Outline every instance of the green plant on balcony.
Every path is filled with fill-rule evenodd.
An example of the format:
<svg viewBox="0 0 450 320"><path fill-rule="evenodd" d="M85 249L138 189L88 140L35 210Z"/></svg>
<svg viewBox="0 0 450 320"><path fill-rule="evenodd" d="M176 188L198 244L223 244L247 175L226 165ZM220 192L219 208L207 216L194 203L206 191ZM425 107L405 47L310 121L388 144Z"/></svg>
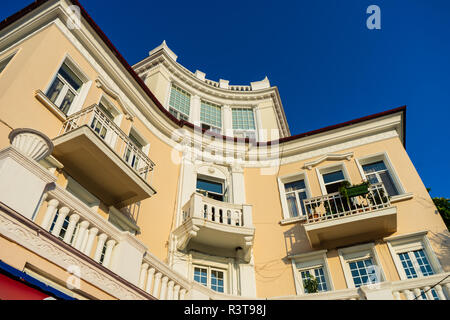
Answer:
<svg viewBox="0 0 450 320"><path fill-rule="evenodd" d="M307 275L307 279L303 280L303 284L305 293L317 293L318 291L319 284L317 279L313 276L311 276L309 272L305 274Z"/></svg>

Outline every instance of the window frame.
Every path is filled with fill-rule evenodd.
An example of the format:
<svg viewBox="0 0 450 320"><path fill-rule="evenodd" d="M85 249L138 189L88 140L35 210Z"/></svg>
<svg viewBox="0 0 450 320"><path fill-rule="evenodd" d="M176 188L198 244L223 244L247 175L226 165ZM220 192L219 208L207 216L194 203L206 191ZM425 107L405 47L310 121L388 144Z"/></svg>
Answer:
<svg viewBox="0 0 450 320"><path fill-rule="evenodd" d="M244 135L240 138L258 139L258 127L257 120L256 107L252 106L232 106L230 107L231 111L231 128L233 131L233 136L237 137L238 133ZM254 129L236 129L234 128L233 117L233 110L237 110L235 109L247 109L252 111L253 117L253 121ZM248 134L253 135L253 137L249 136L248 135Z"/></svg>
<svg viewBox="0 0 450 320"><path fill-rule="evenodd" d="M181 85L172 81L172 82L169 83L169 91L167 99L167 105L166 109L175 117L179 120L190 121L192 113L193 100L193 95ZM189 114L187 115L183 112L170 105L170 103L172 92L172 88L174 87L181 90L185 92L189 95ZM179 115L181 115L186 119L184 119Z"/></svg>
<svg viewBox="0 0 450 320"><path fill-rule="evenodd" d="M387 152L382 152L374 154L359 157L354 159L360 174L363 181L368 181L362 165L365 165L380 161L382 161L387 169L392 180L399 194L391 197L391 202L396 200L400 200L404 198L408 198L412 197L412 193L407 193L389 157Z"/></svg>
<svg viewBox="0 0 450 320"><path fill-rule="evenodd" d="M227 189L226 180L225 180L211 176L207 176L203 174L199 173L197 173L195 183L195 192L197 192L202 194L204 193L197 191L199 190L207 192L215 195L222 196L222 202L227 202L226 199L227 195L226 194L230 191L228 190ZM197 183L198 179L208 181L214 183L221 184L222 186L222 194L221 194L211 191L200 189L197 188ZM212 198L210 198L217 201L221 201ZM209 198L206 194L205 196Z"/></svg>
<svg viewBox="0 0 450 320"><path fill-rule="evenodd" d="M209 126L211 128L206 130L221 134L222 133L223 125L223 120L224 116L223 111L223 105L211 102L205 99L200 99L200 124L203 130L203 125ZM220 118L220 128L215 125L202 121L201 116L202 118L202 106L203 104L219 108Z"/></svg>
<svg viewBox="0 0 450 320"><path fill-rule="evenodd" d="M347 181L351 184L351 179L344 162L338 162L340 163L335 163L328 165L316 168L316 172L320 187L322 194L323 195L327 195L328 193L326 189L326 185L323 178L323 175L337 171L341 170L343 174L345 179L341 181Z"/></svg>
<svg viewBox="0 0 450 320"><path fill-rule="evenodd" d="M412 233L404 235L390 237L382 239L386 241L386 242L400 278L402 280L408 279L400 259L398 255L399 253L410 252L422 249L424 252L433 270L434 274L438 274L444 272L440 263L427 237L428 231L420 231L418 232ZM421 274L417 273L417 270L415 270L418 275L417 279L418 278L426 277Z"/></svg>
<svg viewBox="0 0 450 320"><path fill-rule="evenodd" d="M386 279L381 261L378 255L376 250L375 243L368 243L364 244L338 249L338 253L342 268L344 272L344 276L347 284L347 288L356 288L351 271L349 266L349 262L358 261L370 257L372 260L372 265L376 265L380 271L380 278L378 283L386 282Z"/></svg>
<svg viewBox="0 0 450 320"><path fill-rule="evenodd" d="M281 224L285 223L297 221L306 219L306 213L297 217L290 217L289 208L286 197L286 193L285 184L290 183L301 180L304 180L305 186L305 190L307 198L311 198L312 196L307 174L307 171L301 171L299 172L282 176L277 178L278 184L280 197L282 209L282 218ZM298 198L296 195L296 199Z"/></svg>
<svg viewBox="0 0 450 320"><path fill-rule="evenodd" d="M206 287L218 293L223 294L227 294L228 292L228 269L223 268L198 262L193 262L192 265L192 275L191 280L201 285L203 285L203 284L194 280L195 268L207 269L207 282L205 287ZM223 285L224 291L222 292L212 289L211 284L211 279L212 271L218 271L223 273Z"/></svg>
<svg viewBox="0 0 450 320"><path fill-rule="evenodd" d="M325 280L327 287L327 291L318 291L321 292L330 292L334 290L334 287L326 255L327 251L326 249L322 250L289 256L291 260L291 264L294 278L294 282L296 290L296 295L306 295L311 293L305 293L303 283L301 276L301 271L312 270L318 267L323 267Z"/></svg>
<svg viewBox="0 0 450 320"><path fill-rule="evenodd" d="M67 53L63 58L44 90L43 92L46 97L53 107L56 107L58 113L66 117L80 110L86 98L92 82L86 74L82 70L74 60ZM68 86L76 92L72 86L64 79L59 75L59 71L64 64L81 80L82 84L79 91L75 96L69 108L65 114L57 103L58 101L62 102L68 90L62 90L58 95L57 99L53 103L48 95L50 89L57 78Z"/></svg>

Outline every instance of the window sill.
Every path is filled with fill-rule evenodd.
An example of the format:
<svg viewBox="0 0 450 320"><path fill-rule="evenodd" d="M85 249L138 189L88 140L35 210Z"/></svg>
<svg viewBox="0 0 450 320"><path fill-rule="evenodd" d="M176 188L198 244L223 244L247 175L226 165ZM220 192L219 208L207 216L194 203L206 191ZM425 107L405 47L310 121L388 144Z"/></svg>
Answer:
<svg viewBox="0 0 450 320"><path fill-rule="evenodd" d="M299 216L301 217L290 218L281 220L279 223L281 225L286 225L295 223L299 222L306 221L306 216Z"/></svg>
<svg viewBox="0 0 450 320"><path fill-rule="evenodd" d="M411 193L406 193L394 196L390 198L390 202L393 203L394 203L406 200L412 199L414 195L410 192Z"/></svg>
<svg viewBox="0 0 450 320"><path fill-rule="evenodd" d="M40 90L36 90L35 93L35 97L51 112L60 120L62 121L66 121L67 117L54 103L50 101L48 97Z"/></svg>

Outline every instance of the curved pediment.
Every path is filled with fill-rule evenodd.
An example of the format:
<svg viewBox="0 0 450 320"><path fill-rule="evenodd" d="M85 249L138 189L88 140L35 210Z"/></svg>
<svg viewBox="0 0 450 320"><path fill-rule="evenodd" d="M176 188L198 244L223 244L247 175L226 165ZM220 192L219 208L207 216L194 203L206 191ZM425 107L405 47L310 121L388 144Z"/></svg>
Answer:
<svg viewBox="0 0 450 320"><path fill-rule="evenodd" d="M313 167L323 162L323 161L332 160L344 160L342 159L350 160L353 156L353 152L349 152L347 153L340 154L334 153L327 153L321 157L313 161L308 162L304 163L303 168L309 170Z"/></svg>

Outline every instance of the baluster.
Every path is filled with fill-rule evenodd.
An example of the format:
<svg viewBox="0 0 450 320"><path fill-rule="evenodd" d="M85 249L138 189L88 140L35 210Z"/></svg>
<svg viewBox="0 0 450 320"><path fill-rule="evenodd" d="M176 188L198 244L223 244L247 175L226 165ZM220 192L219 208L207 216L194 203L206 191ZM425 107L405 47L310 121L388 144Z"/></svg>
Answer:
<svg viewBox="0 0 450 320"><path fill-rule="evenodd" d="M71 214L69 218L69 224L68 226L64 237L63 240L66 243L71 244L72 236L74 232L76 226L80 218L81 217L77 214Z"/></svg>
<svg viewBox="0 0 450 320"><path fill-rule="evenodd" d="M139 285L138 285L140 289L144 290L145 282L146 280L147 270L149 266L147 263L143 263L141 266L141 270L139 280Z"/></svg>
<svg viewBox="0 0 450 320"><path fill-rule="evenodd" d="M403 290L403 294L404 294L407 300L413 300L414 298L414 294L409 290Z"/></svg>
<svg viewBox="0 0 450 320"><path fill-rule="evenodd" d="M421 292L422 291L418 288L414 288L416 289L413 289L414 294L414 298L417 300L423 300Z"/></svg>
<svg viewBox="0 0 450 320"><path fill-rule="evenodd" d="M185 300L186 288L185 290L184 288L180 290L179 296L179 300Z"/></svg>
<svg viewBox="0 0 450 320"><path fill-rule="evenodd" d="M434 298L431 288L430 290L430 286L425 286L423 290L426 292L425 295L428 301L429 300L434 300Z"/></svg>
<svg viewBox="0 0 450 320"><path fill-rule="evenodd" d="M108 236L104 233L101 233L98 238L96 250L94 256L94 261L95 261L99 263L100 261L104 246L106 240Z"/></svg>
<svg viewBox="0 0 450 320"><path fill-rule="evenodd" d="M95 238L99 230L95 227L94 227L90 229L88 233L88 240L86 245L84 249L83 248L83 253L89 256L90 256Z"/></svg>
<svg viewBox="0 0 450 320"><path fill-rule="evenodd" d="M439 298L439 300L446 300L445 293L444 295L443 289L441 285L436 285L435 287L437 294Z"/></svg>
<svg viewBox="0 0 450 320"><path fill-rule="evenodd" d="M167 288L167 284L168 280L169 280L167 276L164 276L162 279L161 289L159 297L160 300L166 300Z"/></svg>
<svg viewBox="0 0 450 320"><path fill-rule="evenodd" d="M174 284L175 284L173 280L170 280L168 284L167 299L168 300L173 300L174 292Z"/></svg>
<svg viewBox="0 0 450 320"><path fill-rule="evenodd" d="M178 284L174 286L174 289L173 300L179 300L179 298L180 284L179 286Z"/></svg>
<svg viewBox="0 0 450 320"><path fill-rule="evenodd" d="M81 245L83 244L85 232L88 226L89 226L89 222L88 221L84 221L79 224L79 229L77 233L75 242L74 247L79 250L81 250Z"/></svg>
<svg viewBox="0 0 450 320"><path fill-rule="evenodd" d="M53 199L48 202L46 211L41 227L47 231L49 231L51 224L53 221L57 208L59 204L59 201L55 199Z"/></svg>
<svg viewBox="0 0 450 320"><path fill-rule="evenodd" d="M156 270L153 267L148 270L147 283L145 290L147 293L151 293L152 286L153 282L154 275Z"/></svg>
<svg viewBox="0 0 450 320"><path fill-rule="evenodd" d="M393 294L394 300L401 300L400 293L399 291L394 291Z"/></svg>
<svg viewBox="0 0 450 320"><path fill-rule="evenodd" d="M227 210L228 223L229 225L233 225L233 220L234 220L230 210Z"/></svg>
<svg viewBox="0 0 450 320"><path fill-rule="evenodd" d="M162 273L158 272L155 276L155 282L152 294L155 298L158 298L158 294L159 288L161 281Z"/></svg>
<svg viewBox="0 0 450 320"><path fill-rule="evenodd" d="M62 227L66 217L70 211L71 210L67 207L62 207L58 212L58 217L53 228L52 233L54 236L59 237Z"/></svg>
<svg viewBox="0 0 450 320"><path fill-rule="evenodd" d="M106 250L103 262L102 264L106 267L109 268L110 266L112 254L116 241L113 239L111 239L107 241L106 246Z"/></svg>

